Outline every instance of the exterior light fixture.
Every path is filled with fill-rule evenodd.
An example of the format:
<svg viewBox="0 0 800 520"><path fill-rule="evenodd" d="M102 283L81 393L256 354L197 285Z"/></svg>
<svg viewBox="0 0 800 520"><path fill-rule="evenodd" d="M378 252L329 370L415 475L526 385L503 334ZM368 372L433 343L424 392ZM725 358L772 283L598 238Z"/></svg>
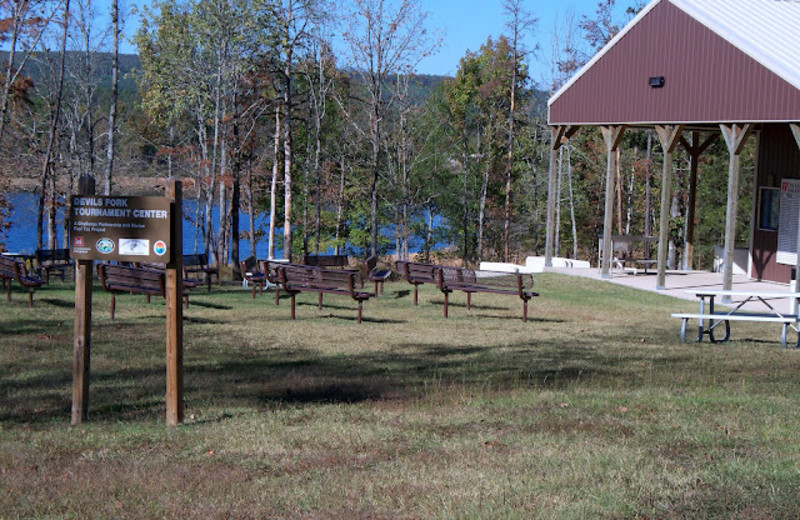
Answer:
<svg viewBox="0 0 800 520"><path fill-rule="evenodd" d="M663 88L665 84L665 80L664 76L658 76L656 77L650 77L649 80L649 86L652 88Z"/></svg>

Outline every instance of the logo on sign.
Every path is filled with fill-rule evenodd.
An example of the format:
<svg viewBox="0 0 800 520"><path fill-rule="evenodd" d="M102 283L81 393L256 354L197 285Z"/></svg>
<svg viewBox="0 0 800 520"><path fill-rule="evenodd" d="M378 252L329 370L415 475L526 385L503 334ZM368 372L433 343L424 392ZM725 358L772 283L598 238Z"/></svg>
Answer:
<svg viewBox="0 0 800 520"><path fill-rule="evenodd" d="M146 256L149 254L149 240L141 239L119 238L119 255Z"/></svg>
<svg viewBox="0 0 800 520"><path fill-rule="evenodd" d="M76 247L84 247L84 237L80 236L76 236L73 240L73 246Z"/></svg>
<svg viewBox="0 0 800 520"><path fill-rule="evenodd" d="M164 241L160 240L159 240L155 242L154 246L154 250L155 254L159 256L163 256L166 253L167 249L167 245Z"/></svg>
<svg viewBox="0 0 800 520"><path fill-rule="evenodd" d="M113 240L106 238L102 238L98 240L95 247L98 252L102 254L109 254L113 252L115 247Z"/></svg>

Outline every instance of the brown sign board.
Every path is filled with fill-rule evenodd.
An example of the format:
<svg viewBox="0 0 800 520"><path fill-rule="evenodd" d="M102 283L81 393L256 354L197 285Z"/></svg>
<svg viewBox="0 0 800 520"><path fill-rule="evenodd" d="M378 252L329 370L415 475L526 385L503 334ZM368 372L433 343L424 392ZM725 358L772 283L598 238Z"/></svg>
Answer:
<svg viewBox="0 0 800 520"><path fill-rule="evenodd" d="M70 258L81 260L89 260L168 263L171 259L170 212L170 201L165 197L89 196L76 195L71 197L70 228Z"/></svg>

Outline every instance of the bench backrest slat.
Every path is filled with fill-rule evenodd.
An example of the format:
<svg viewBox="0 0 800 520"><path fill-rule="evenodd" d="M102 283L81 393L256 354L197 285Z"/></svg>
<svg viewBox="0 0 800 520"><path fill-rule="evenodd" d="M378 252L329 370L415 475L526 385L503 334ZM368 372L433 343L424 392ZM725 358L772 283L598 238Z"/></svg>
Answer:
<svg viewBox="0 0 800 520"><path fill-rule="evenodd" d="M98 264L98 271L101 283L104 289L108 291L126 291L130 290L135 292L138 289L148 292L157 292L163 296L165 295L165 272L152 269L147 269L124 266L117 266L109 264Z"/></svg>

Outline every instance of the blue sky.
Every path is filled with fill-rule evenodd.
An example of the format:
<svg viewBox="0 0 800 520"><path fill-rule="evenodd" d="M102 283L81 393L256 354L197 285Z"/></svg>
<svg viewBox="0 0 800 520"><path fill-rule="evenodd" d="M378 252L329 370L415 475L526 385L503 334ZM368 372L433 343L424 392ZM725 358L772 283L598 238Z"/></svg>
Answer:
<svg viewBox="0 0 800 520"><path fill-rule="evenodd" d="M501 0L421 0L423 9L428 12L431 27L438 28L443 34L442 47L437 55L427 58L420 65L418 71L427 74L454 75L460 59L468 50L475 51L491 36L495 38L504 32L504 15ZM570 12L577 23L582 15L593 15L599 0L525 0L525 8L540 20L534 30L525 39L525 45L531 50L538 44L540 50L528 59L534 81L541 81L548 77L551 58L550 44L555 24L561 23ZM138 25L137 16L129 16L125 24L126 35L133 35ZM149 4L149 0L120 0L120 5L127 4L127 10ZM108 11L109 0L96 0L95 5L101 18ZM618 0L618 18L622 19L625 7L631 2L627 0ZM128 42L121 50L128 53L136 51Z"/></svg>

